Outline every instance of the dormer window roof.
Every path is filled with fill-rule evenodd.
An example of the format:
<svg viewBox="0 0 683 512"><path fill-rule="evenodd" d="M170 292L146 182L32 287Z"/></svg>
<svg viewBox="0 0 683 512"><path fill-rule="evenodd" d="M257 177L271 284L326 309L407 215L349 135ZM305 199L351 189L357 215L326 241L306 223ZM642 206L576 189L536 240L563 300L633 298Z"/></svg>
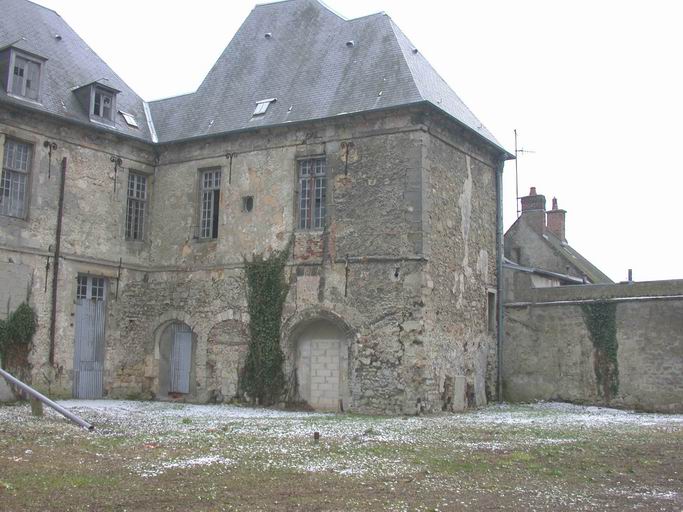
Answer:
<svg viewBox="0 0 683 512"><path fill-rule="evenodd" d="M91 121L100 122L111 125L115 124L116 102L117 95L120 91L99 82L94 82L78 87L74 91L82 106L86 110Z"/></svg>
<svg viewBox="0 0 683 512"><path fill-rule="evenodd" d="M6 85L6 92L14 97L40 102L41 83L46 59L40 56L12 46L0 50L0 75L2 79L2 83Z"/></svg>

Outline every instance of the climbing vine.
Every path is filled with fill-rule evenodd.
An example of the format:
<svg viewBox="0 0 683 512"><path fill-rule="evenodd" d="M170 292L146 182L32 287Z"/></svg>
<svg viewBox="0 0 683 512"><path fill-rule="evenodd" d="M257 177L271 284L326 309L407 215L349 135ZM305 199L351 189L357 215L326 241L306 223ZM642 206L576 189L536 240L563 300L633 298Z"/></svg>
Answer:
<svg viewBox="0 0 683 512"><path fill-rule="evenodd" d="M595 350L594 369L598 386L598 391L607 402L617 394L619 385L619 378L617 354L618 347L616 333L616 303L599 301L582 304L582 309L585 323L587 327Z"/></svg>
<svg viewBox="0 0 683 512"><path fill-rule="evenodd" d="M282 251L276 251L266 258L261 255L255 255L251 261L244 260L247 280L247 299L250 318L250 340L241 384L243 389L252 400L264 405L271 405L279 401L284 391L285 381L283 369L284 355L280 346L280 333L282 312L288 289L284 271L289 251L289 246Z"/></svg>
<svg viewBox="0 0 683 512"><path fill-rule="evenodd" d="M36 325L35 314L32 308L27 303L23 303L5 320L0 320L0 357L2 361L3 368L12 370L15 373L20 373L20 379L29 369L28 356L30 349L30 343L36 329Z"/></svg>

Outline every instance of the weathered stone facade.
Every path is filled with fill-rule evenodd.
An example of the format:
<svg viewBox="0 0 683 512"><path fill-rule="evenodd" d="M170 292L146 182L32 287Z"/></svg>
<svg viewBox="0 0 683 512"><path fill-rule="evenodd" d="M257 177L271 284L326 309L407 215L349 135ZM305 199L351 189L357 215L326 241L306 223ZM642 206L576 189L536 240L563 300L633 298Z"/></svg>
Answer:
<svg viewBox="0 0 683 512"><path fill-rule="evenodd" d="M217 137L200 141L154 146L59 123L39 115L1 107L0 134L32 144L30 209L26 219L0 217L3 284L13 275L30 275L30 302L37 311L39 327L31 356L34 385L56 396L73 395L75 297L78 274L107 278L103 390L106 397L168 397L168 327L177 322L191 327L193 337L190 393L173 397L196 401L234 398L239 393L239 378L249 339L243 258L284 248L293 235L292 255L286 270L290 290L284 310L282 340L290 378L306 363L310 376L289 380L309 386L298 398L313 399L310 385L320 385L321 408L336 408L335 392L345 410L395 413L460 408L486 403L486 356L494 340L487 328L487 291L495 288L495 167L498 156L428 108L412 108ZM320 231L296 230L297 160L322 154L326 159L328 183L326 228ZM198 217L198 170L212 166L222 169L219 233L216 240L197 240L192 233ZM149 177L145 241L132 243L124 238L127 173L133 170ZM61 159L67 159L61 255L57 295L54 367L48 362L52 267L45 271L54 244ZM310 369L315 357L304 360L297 346L308 325L327 324L323 331L337 333L335 356L326 349L320 368ZM50 165L43 140L57 141ZM242 211L243 196L253 196L253 211ZM123 159L115 172L111 154ZM329 380L338 378L339 385L329 389Z"/></svg>
<svg viewBox="0 0 683 512"><path fill-rule="evenodd" d="M626 407L649 411L683 413L683 280L612 285L568 286L517 291L514 302L506 303L505 340L503 352L503 366L504 398L511 401L557 400ZM617 391L614 396L606 396L598 380L600 361L586 321L583 308L594 303L613 304L615 308Z"/></svg>

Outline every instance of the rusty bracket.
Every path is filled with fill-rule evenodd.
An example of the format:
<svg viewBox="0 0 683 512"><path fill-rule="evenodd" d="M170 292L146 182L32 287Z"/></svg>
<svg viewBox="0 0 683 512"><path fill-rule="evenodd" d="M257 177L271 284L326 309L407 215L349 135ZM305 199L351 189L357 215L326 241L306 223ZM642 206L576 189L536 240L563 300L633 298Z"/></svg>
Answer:
<svg viewBox="0 0 683 512"><path fill-rule="evenodd" d="M117 187L117 176L118 168L123 165L122 164L122 159L117 156L113 155L110 157L110 161L115 164L114 165L114 193L116 193Z"/></svg>
<svg viewBox="0 0 683 512"><path fill-rule="evenodd" d="M232 176L232 168L233 158L237 157L237 152L230 152L225 155L228 160L229 158L229 170L228 183L231 184Z"/></svg>
<svg viewBox="0 0 683 512"><path fill-rule="evenodd" d="M51 175L51 163L53 151L56 150L58 146L55 142L50 142L52 141L45 140L43 144L44 147L48 149L48 179L50 179Z"/></svg>

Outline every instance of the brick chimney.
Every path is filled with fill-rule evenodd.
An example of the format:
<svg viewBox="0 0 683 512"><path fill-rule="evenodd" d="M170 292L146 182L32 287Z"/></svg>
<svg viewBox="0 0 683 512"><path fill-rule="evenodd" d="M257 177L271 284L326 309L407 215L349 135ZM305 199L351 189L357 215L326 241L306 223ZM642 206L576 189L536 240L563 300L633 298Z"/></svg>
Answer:
<svg viewBox="0 0 683 512"><path fill-rule="evenodd" d="M535 187L531 187L529 195L521 198L521 215L532 229L541 235L544 234L546 224L545 195L538 195Z"/></svg>
<svg viewBox="0 0 683 512"><path fill-rule="evenodd" d="M557 198L553 198L552 203L552 210L547 212L547 229L561 240L566 242L565 233L565 217L566 211L558 208Z"/></svg>

